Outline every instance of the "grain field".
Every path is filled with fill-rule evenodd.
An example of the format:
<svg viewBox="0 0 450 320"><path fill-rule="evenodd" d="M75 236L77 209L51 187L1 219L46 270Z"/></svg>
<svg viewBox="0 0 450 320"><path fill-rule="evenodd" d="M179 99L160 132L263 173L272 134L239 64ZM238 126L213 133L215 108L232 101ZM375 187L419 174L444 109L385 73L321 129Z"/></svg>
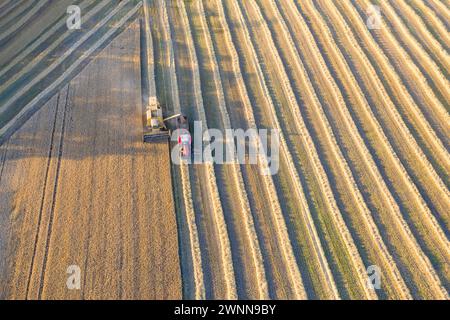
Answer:
<svg viewBox="0 0 450 320"><path fill-rule="evenodd" d="M132 0L72 1L84 11L85 27L71 33L65 26L67 1L4 1L0 3L0 299L221 299L232 300L285 299L355 299L374 300L449 299L450 281L450 42L449 29L450 9L448 0ZM146 107L155 99L160 103L164 118L180 114L188 117L192 154L179 163L173 148L182 143L175 134L168 142L142 143ZM253 142L249 133L266 131L270 146L250 164L250 154L221 161L215 157L243 145L246 151L265 147L262 136ZM67 290L68 268L81 267L81 290ZM212 148L211 157L198 162L190 161ZM267 175L267 166L276 164L276 170ZM175 127L169 120L164 122L173 134Z"/></svg>
<svg viewBox="0 0 450 320"><path fill-rule="evenodd" d="M135 22L98 55L95 60L56 95L18 131L2 147L1 209L2 213L2 259L1 286L2 298L28 299L181 299L181 277L178 259L177 226L172 196L168 144L142 145L142 139L139 23ZM82 290L67 290L67 268L72 265L80 266L82 276Z"/></svg>

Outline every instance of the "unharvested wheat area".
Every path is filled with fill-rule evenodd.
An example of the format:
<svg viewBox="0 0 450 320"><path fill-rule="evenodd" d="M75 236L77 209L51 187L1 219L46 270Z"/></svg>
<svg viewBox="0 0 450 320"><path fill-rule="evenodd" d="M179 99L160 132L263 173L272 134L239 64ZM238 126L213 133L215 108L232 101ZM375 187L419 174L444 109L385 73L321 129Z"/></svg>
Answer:
<svg viewBox="0 0 450 320"><path fill-rule="evenodd" d="M102 1L0 0L0 299L449 299L450 281L450 92L449 88L450 4L449 0L142 0ZM262 175L263 163L174 163L170 153L176 141L146 141L146 109L157 100L164 118L183 113L191 123L200 121L204 129L277 129L279 137L279 168L275 175ZM82 24L79 30L68 30L66 7L73 4L81 9ZM68 281L73 265L80 271L80 287L73 290ZM371 5L376 5L381 15L376 27L371 26ZM380 276L379 286L370 286L374 269Z"/></svg>

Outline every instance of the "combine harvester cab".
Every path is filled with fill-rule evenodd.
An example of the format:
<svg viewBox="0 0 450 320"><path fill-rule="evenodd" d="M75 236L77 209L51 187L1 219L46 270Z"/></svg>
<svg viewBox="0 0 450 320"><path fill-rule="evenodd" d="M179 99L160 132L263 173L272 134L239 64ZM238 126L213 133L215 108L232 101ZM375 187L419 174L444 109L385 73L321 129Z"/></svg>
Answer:
<svg viewBox="0 0 450 320"><path fill-rule="evenodd" d="M155 97L151 97L148 105L146 111L146 116L144 130L143 139L145 143L149 142L162 141L166 140L167 141L170 137L170 133L164 123L163 117L162 110L158 101Z"/></svg>

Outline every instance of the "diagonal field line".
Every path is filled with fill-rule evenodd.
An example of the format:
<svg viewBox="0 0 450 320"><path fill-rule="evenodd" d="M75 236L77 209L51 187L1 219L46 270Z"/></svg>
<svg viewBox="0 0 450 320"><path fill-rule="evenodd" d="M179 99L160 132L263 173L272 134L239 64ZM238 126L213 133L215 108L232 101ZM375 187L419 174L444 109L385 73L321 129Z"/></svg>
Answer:
<svg viewBox="0 0 450 320"><path fill-rule="evenodd" d="M23 5L23 3L28 0L16 0L14 4L5 10L5 11L0 13L0 20L3 20L1 25L4 26L4 25L9 23L26 10L31 7L34 3L31 4L25 8L26 9L18 12L15 12L19 6ZM8 14L9 15L9 19L5 18Z"/></svg>
<svg viewBox="0 0 450 320"><path fill-rule="evenodd" d="M6 133L14 124L16 120L22 116L37 103L46 95L53 90L59 85L83 62L96 50L124 24L139 10L142 5L142 2L140 2L132 9L113 27L106 33L91 47L62 74L50 85L25 106L21 111L2 128L0 130L0 137ZM126 3L130 2L128 0ZM118 5L117 9L120 7Z"/></svg>
<svg viewBox="0 0 450 320"><path fill-rule="evenodd" d="M4 105L0 107L0 115L6 111L10 107L14 104L14 102L20 98L22 94L29 90L46 76L57 67L84 42L102 27L117 13L127 4L131 1L127 0L122 2L116 7L94 27L85 34L71 47L62 55L51 64L48 68L43 71L31 81L23 88L7 101Z"/></svg>
<svg viewBox="0 0 450 320"><path fill-rule="evenodd" d="M1 10L5 7L9 5L13 0L5 0L3 4L1 5L0 6L0 10Z"/></svg>
<svg viewBox="0 0 450 320"><path fill-rule="evenodd" d="M48 39L48 37L56 32L58 28L64 24L65 20L63 15L60 20L53 25L50 29L39 35L37 39L32 42L26 49L22 51L10 61L7 64L7 65L0 70L0 77L1 77L12 68L15 66L44 41ZM87 3L87 0L85 0L81 3L76 3L79 5ZM88 19L90 16L90 12L86 15L85 19ZM51 43L53 44L48 47L53 47L55 43ZM56 43L59 39L55 41ZM45 49L48 50L48 48Z"/></svg>
<svg viewBox="0 0 450 320"><path fill-rule="evenodd" d="M10 6L11 4L14 0L5 0L3 4L0 6L0 10L2 11L5 10L9 11L15 6ZM1 17L7 13L8 12L2 12L1 14L0 12L0 17ZM14 4L15 5L16 5L21 2L18 0L16 0ZM6 8L8 9L3 9ZM10 8L7 8L8 7Z"/></svg>
<svg viewBox="0 0 450 320"><path fill-rule="evenodd" d="M6 30L2 33L0 35L0 42L1 42L16 30L20 28L22 26L35 14L42 8L47 5L48 1L39 1L38 5L37 5L21 18L13 25Z"/></svg>
<svg viewBox="0 0 450 320"><path fill-rule="evenodd" d="M65 40L70 34L70 32L64 33L42 52L40 52L38 56L34 57L32 61L22 69L16 73L4 83L0 85L0 92L5 90L22 76L29 70L36 66L43 58L43 57L49 53ZM22 60L27 55L45 41L51 36L46 34L52 32L54 28L59 27L65 23L64 19L58 23L44 34L41 36L45 39L40 39L40 38L31 45L26 47L28 48L21 52L14 60L10 62L8 66L1 71L0 72L0 77L1 77L12 68ZM108 0L104 0L88 12L83 18L87 21L105 7L109 2Z"/></svg>

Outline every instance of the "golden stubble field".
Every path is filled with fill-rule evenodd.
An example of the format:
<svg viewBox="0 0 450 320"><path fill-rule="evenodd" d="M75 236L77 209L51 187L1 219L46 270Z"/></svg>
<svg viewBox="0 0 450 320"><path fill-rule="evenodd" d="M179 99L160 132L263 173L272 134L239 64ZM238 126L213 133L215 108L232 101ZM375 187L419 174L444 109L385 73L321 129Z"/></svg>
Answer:
<svg viewBox="0 0 450 320"><path fill-rule="evenodd" d="M142 125L140 67L139 23L135 22L98 55L95 60L54 97L1 147L2 171L0 184L1 238L1 254L0 292L2 299L181 299L181 277L178 256L177 226L173 202L168 147L166 143L147 145L141 143ZM81 290L67 290L66 283L68 277L67 268L72 265L80 266L82 277Z"/></svg>
<svg viewBox="0 0 450 320"><path fill-rule="evenodd" d="M254 0L172 1L148 1L154 52L156 93L168 110L181 110L207 127L220 128L276 128L280 130L280 170L276 176L263 177L258 166L213 165L213 170L206 165L193 165L183 176L189 195L183 199L196 221L180 226L180 236L190 240L182 260L189 264L183 274L187 296L197 298L260 298L377 299L448 298L450 261L448 192L449 158L448 36L443 32L448 6L440 1L401 3L385 0L379 8L383 14L381 28L370 31L366 23L366 11L371 1ZM381 288L373 291L367 284L369 266L378 266L382 275Z"/></svg>
<svg viewBox="0 0 450 320"><path fill-rule="evenodd" d="M324 0L144 0L140 25L135 21L0 148L0 279L4 298L175 298L204 299L449 299L450 282L450 155L449 35L450 3L446 0L380 1L381 25L375 29L368 28L367 15L371 0L332 1ZM200 120L204 128L272 128L280 130L280 169L273 177L260 174L264 164L171 164L168 144L142 145L140 66L148 69L148 95L157 96L166 114L185 113L191 121ZM66 267L77 263L83 272L83 291L66 291ZM377 291L369 288L367 281L373 267L380 272L381 282ZM148 51L141 62L139 49Z"/></svg>

